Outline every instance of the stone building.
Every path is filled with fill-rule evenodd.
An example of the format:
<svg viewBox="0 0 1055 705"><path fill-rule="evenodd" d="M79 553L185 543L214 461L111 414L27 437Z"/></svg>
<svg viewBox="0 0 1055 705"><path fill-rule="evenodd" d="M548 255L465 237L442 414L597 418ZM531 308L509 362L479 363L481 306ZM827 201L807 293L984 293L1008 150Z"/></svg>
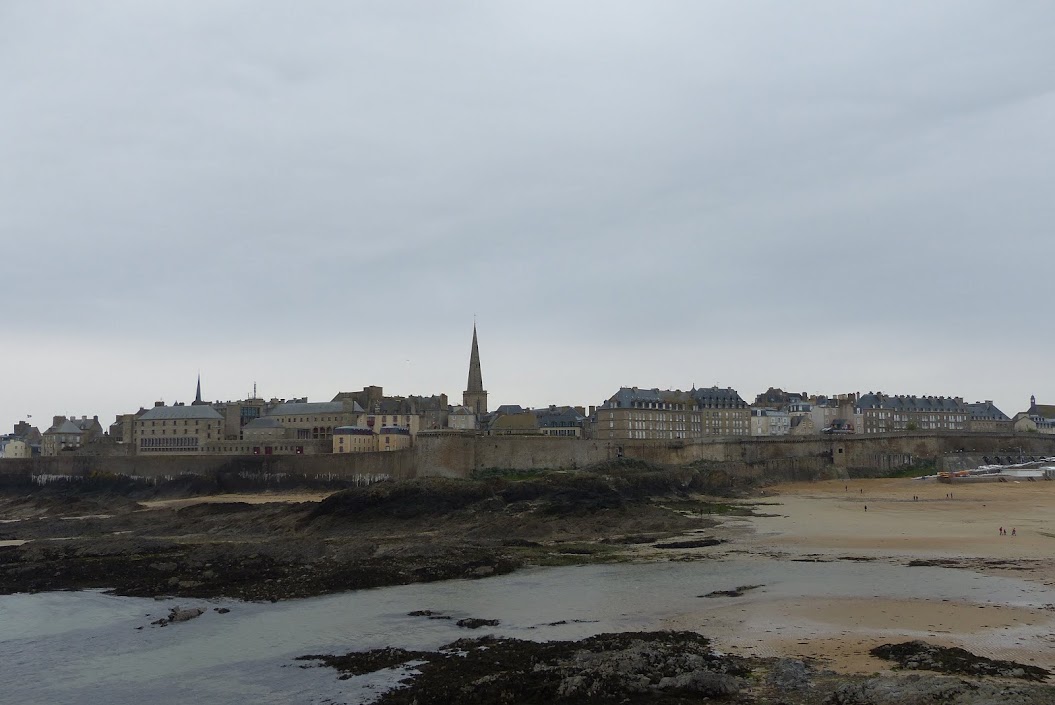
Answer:
<svg viewBox="0 0 1055 705"><path fill-rule="evenodd" d="M540 431L537 417L532 411L519 408L515 411L507 412L497 411L490 419L486 431L488 435L540 435Z"/></svg>
<svg viewBox="0 0 1055 705"><path fill-rule="evenodd" d="M533 410L537 420L539 430L542 435L571 438L584 438L585 410L581 407L551 405L547 407Z"/></svg>
<svg viewBox="0 0 1055 705"><path fill-rule="evenodd" d="M1016 414L1012 421L1013 429L1020 432L1034 432L1048 434L1055 434L1055 405L1037 405L1035 396L1031 396L1029 410Z"/></svg>
<svg viewBox="0 0 1055 705"><path fill-rule="evenodd" d="M223 417L209 405L179 405L167 406L162 402L157 402L154 407L139 415L134 422L132 440L136 453L150 455L204 453L206 443L222 440L224 431Z"/></svg>
<svg viewBox="0 0 1055 705"><path fill-rule="evenodd" d="M389 451L402 450L410 447L412 442L411 434L409 429L405 427L393 426L381 427L377 435L378 451L384 452Z"/></svg>
<svg viewBox="0 0 1055 705"><path fill-rule="evenodd" d="M599 440L650 440L699 439L718 436L746 436L750 434L750 409L736 391L729 388L694 389L690 391L629 388L623 387L596 410L595 437Z"/></svg>
<svg viewBox="0 0 1055 705"><path fill-rule="evenodd" d="M51 427L42 434L41 451L41 456L55 456L64 451L75 451L83 445L86 433L81 427L65 416L55 416Z"/></svg>
<svg viewBox="0 0 1055 705"><path fill-rule="evenodd" d="M995 406L992 400L986 400L982 402L977 402L967 405L970 412L970 417L967 430L971 432L1008 432L1012 430L1011 418Z"/></svg>
<svg viewBox="0 0 1055 705"><path fill-rule="evenodd" d="M241 440L248 441L264 441L284 439L290 437L285 426L279 421L273 418L257 418L247 423L240 431ZM226 440L237 440L227 437Z"/></svg>
<svg viewBox="0 0 1055 705"><path fill-rule="evenodd" d="M331 440L312 440L281 438L244 439L238 440L221 440L204 443L202 453L212 455L311 455L328 454L332 453Z"/></svg>
<svg viewBox="0 0 1055 705"><path fill-rule="evenodd" d="M751 436L777 436L788 435L790 431L790 414L786 411L770 408L751 407Z"/></svg>
<svg viewBox="0 0 1055 705"><path fill-rule="evenodd" d="M971 412L961 397L897 395L893 396L871 392L857 399L856 407L862 418L861 432L865 434L912 431L967 431Z"/></svg>
<svg viewBox="0 0 1055 705"><path fill-rule="evenodd" d="M474 411L470 407L458 405L451 408L448 417L448 428L459 430L472 430L477 428L478 423L478 419Z"/></svg>
<svg viewBox="0 0 1055 705"><path fill-rule="evenodd" d="M31 448L26 441L19 438L6 437L0 441L0 458L29 458L32 454Z"/></svg>
<svg viewBox="0 0 1055 705"><path fill-rule="evenodd" d="M370 428L363 426L342 426L334 429L332 452L336 454L343 453L357 453L376 452L378 448L378 437Z"/></svg>
<svg viewBox="0 0 1055 705"><path fill-rule="evenodd" d="M304 398L279 403L267 413L266 418L278 423L286 430L287 437L302 440L322 440L329 441L333 436L334 429L343 426L359 425L364 413L363 409L353 401L319 402L309 402Z"/></svg>
<svg viewBox="0 0 1055 705"><path fill-rule="evenodd" d="M381 386L364 387L363 392L341 392L334 397L333 402L353 403L382 425L402 425L408 427L415 436L419 430L439 430L447 427L450 411L447 395L443 394L428 396L385 396Z"/></svg>

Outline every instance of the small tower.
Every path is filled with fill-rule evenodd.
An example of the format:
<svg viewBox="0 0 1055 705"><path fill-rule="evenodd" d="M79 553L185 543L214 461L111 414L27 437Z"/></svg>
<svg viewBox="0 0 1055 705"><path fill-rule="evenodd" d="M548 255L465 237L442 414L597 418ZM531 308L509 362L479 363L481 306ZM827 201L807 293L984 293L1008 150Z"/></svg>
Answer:
<svg viewBox="0 0 1055 705"><path fill-rule="evenodd" d="M467 388L463 394L463 405L472 409L478 417L487 413L487 392L483 389L481 368L476 327L474 323L472 344L468 377Z"/></svg>

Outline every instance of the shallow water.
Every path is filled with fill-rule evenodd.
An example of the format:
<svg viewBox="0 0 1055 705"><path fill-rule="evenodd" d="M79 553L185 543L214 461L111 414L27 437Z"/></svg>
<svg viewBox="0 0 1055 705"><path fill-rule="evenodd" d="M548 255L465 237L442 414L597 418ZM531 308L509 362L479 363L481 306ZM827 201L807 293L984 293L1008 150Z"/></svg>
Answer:
<svg viewBox="0 0 1055 705"><path fill-rule="evenodd" d="M161 600L115 597L96 592L69 592L0 596L0 701L16 703L172 703L202 705L239 702L272 703L365 702L393 680L390 674L339 681L328 668L302 668L295 655L342 652L388 646L429 649L468 635L490 633L538 640L579 638L603 632L660 628L685 616L720 610L754 599L779 599L803 596L911 598L940 595L946 599L1034 607L1055 602L1054 590L1025 582L939 568L909 568L882 563L810 563L746 560L586 566L529 570L495 578L390 587L273 604L194 600ZM161 628L149 625L175 605L231 608L223 615L210 611L196 620ZM763 584L764 588L743 598L707 600L697 596L746 584ZM499 627L470 631L456 627L455 620L468 616L502 620ZM453 620L434 620L406 615L422 608L451 614Z"/></svg>

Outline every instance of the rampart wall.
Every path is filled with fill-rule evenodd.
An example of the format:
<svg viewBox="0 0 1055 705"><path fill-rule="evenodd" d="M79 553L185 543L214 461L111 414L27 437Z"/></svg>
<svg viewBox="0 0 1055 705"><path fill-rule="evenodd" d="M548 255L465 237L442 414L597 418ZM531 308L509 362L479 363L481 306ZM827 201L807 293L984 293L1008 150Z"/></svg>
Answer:
<svg viewBox="0 0 1055 705"><path fill-rule="evenodd" d="M671 466L716 463L739 475L806 480L824 476L876 476L923 461L937 462L939 469L961 469L953 465L978 465L983 457L1055 456L1055 437L1038 434L934 434L912 433L865 436L834 436L716 439L693 442L676 441L623 443L538 436L485 436L468 433L420 434L411 449L384 453L286 456L104 456L77 454L54 457L0 460L0 475L39 476L83 476L109 474L168 479L187 474L206 475L225 473L246 476L285 476L313 480L374 481L380 479L405 479L420 476L469 477L472 473L491 469L518 470L574 469L623 458Z"/></svg>

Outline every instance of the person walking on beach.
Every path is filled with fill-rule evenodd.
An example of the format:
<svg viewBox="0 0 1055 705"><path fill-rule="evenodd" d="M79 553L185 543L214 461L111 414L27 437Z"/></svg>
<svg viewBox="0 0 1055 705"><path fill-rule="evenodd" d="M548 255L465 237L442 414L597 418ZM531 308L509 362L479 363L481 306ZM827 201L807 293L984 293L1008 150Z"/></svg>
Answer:
<svg viewBox="0 0 1055 705"><path fill-rule="evenodd" d="M1013 527L1011 534L1012 536L1016 536L1017 534L1017 530L1014 528Z"/></svg>
<svg viewBox="0 0 1055 705"><path fill-rule="evenodd" d="M999 535L1004 535L1005 532L1004 531L1003 527L1000 527L999 530Z"/></svg>

